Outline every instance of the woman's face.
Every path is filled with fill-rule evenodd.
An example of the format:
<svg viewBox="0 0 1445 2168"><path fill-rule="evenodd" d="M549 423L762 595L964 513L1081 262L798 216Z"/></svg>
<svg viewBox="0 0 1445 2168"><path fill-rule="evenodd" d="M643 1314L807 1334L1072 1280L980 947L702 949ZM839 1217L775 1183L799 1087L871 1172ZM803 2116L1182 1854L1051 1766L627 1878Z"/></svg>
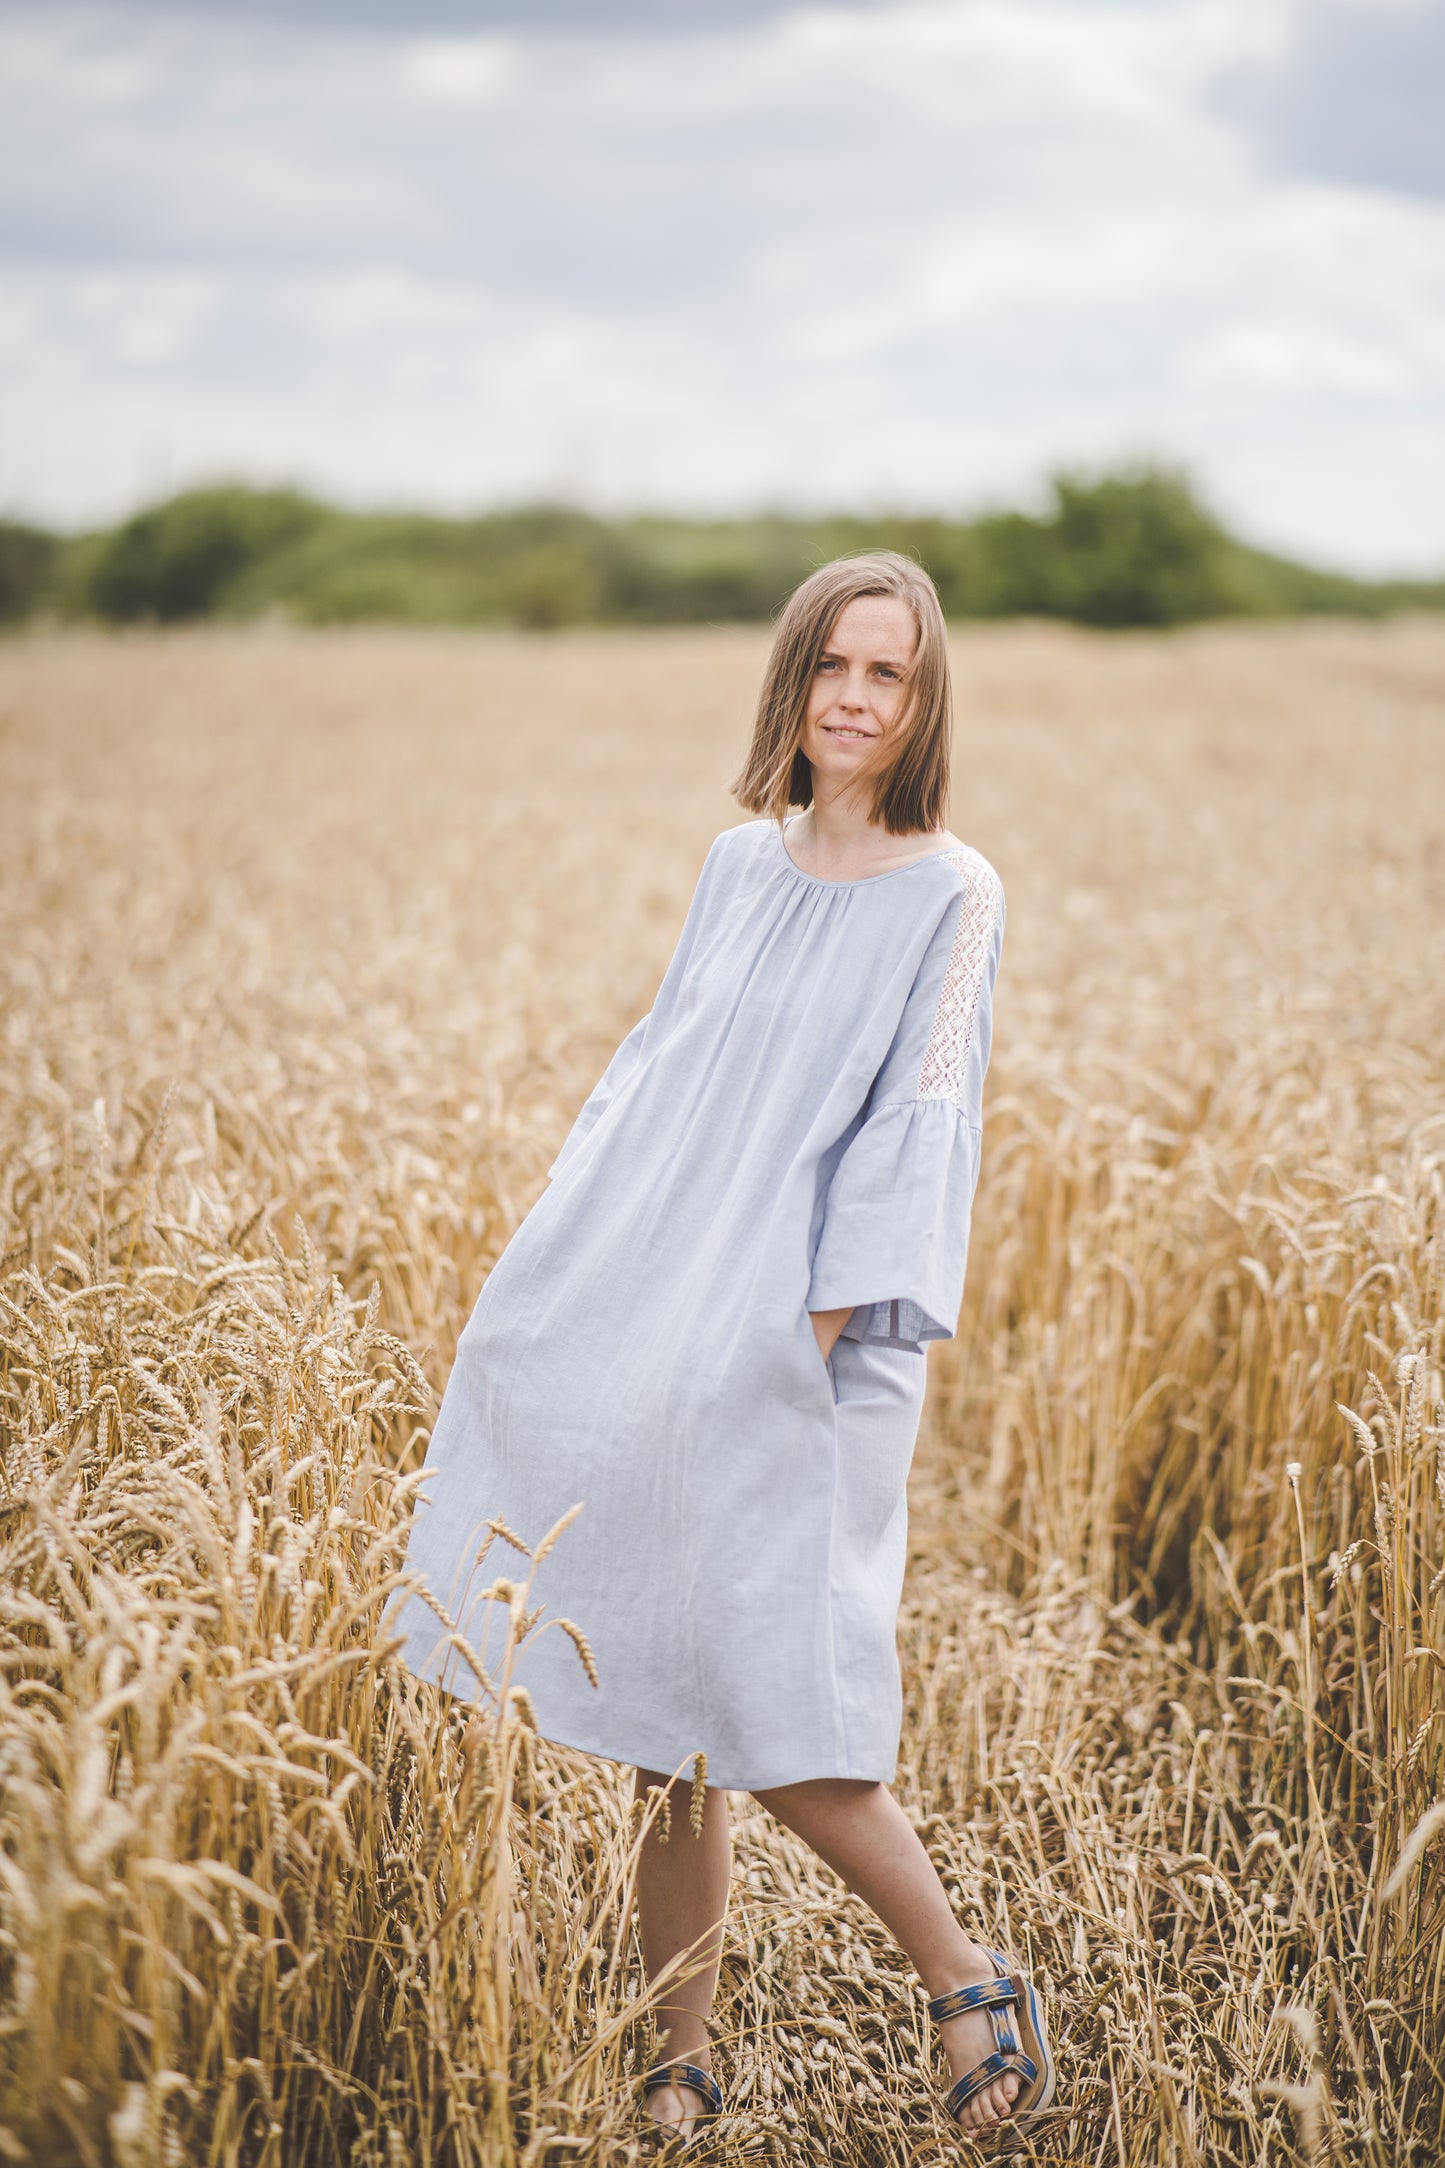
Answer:
<svg viewBox="0 0 1445 2168"><path fill-rule="evenodd" d="M893 596L862 596L850 601L839 613L823 646L808 701L800 748L812 766L815 785L830 796L851 782L876 745L900 720L905 709L908 673L918 644L918 627L909 605Z"/></svg>

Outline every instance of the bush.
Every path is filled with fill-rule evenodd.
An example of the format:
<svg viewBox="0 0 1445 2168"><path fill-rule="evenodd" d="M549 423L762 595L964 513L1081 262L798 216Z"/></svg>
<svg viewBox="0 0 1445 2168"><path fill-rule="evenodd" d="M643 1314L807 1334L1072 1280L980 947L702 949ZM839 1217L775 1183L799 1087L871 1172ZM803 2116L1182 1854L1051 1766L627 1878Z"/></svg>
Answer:
<svg viewBox="0 0 1445 2168"><path fill-rule="evenodd" d="M809 531L798 522L773 517L731 522L700 522L654 516L633 518L606 531L602 557L607 615L620 622L663 624L765 621L820 558L810 547Z"/></svg>
<svg viewBox="0 0 1445 2168"><path fill-rule="evenodd" d="M210 615L224 605L227 590L252 566L321 525L331 515L292 492L264 492L224 485L187 492L133 517L104 540L89 570L89 603L97 615L117 621L181 621Z"/></svg>
<svg viewBox="0 0 1445 2168"><path fill-rule="evenodd" d="M1054 478L1054 511L1040 520L1020 514L996 514L977 523L979 585L969 615L1049 615L1107 628L1166 626L1238 612L1244 603L1228 537L1195 501L1182 477L1160 472L1142 471L1090 481L1065 475Z"/></svg>
<svg viewBox="0 0 1445 2168"><path fill-rule="evenodd" d="M60 545L54 536L24 524L0 522L0 625L20 622L40 607L49 589Z"/></svg>

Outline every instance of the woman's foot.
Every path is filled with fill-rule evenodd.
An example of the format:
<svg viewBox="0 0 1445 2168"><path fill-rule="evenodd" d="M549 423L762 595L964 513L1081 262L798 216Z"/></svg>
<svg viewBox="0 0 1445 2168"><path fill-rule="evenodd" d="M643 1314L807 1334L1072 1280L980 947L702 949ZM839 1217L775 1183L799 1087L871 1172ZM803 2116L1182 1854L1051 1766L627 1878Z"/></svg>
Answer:
<svg viewBox="0 0 1445 2168"><path fill-rule="evenodd" d="M668 2084L653 2088L647 2096L647 2108L666 2135L675 2135L685 2141L691 2138L696 2121L706 2105L702 2095L697 2089L685 2083ZM710 2064L704 2057L700 2066L710 2070ZM698 2056L689 2056L687 2060L698 2061Z"/></svg>
<svg viewBox="0 0 1445 2168"><path fill-rule="evenodd" d="M975 2009L943 2022L937 2029L955 2082L996 2052L997 2044L990 2012ZM958 2115L959 2128L978 2133L1007 2118L1020 2089L1021 2081L1016 2073L1006 2073L966 2103ZM967 1954L940 1992L993 1981L998 1975L986 1952L978 1945L970 1942ZM1012 2009L999 2012L1017 2039Z"/></svg>
<svg viewBox="0 0 1445 2168"><path fill-rule="evenodd" d="M701 2091L678 2075L678 2079L648 2089L648 2113L668 2138L679 2138L686 2145L708 2104ZM713 2057L705 2037L688 2053L672 2053L672 2042L666 2042L669 2052L656 2058L656 2065L679 2070L687 2061L710 2077L713 2073Z"/></svg>

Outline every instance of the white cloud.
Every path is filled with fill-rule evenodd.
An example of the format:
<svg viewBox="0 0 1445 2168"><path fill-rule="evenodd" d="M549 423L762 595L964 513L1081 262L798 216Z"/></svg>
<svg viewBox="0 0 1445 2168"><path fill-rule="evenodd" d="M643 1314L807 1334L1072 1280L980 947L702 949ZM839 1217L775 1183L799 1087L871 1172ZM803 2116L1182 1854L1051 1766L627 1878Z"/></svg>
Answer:
<svg viewBox="0 0 1445 2168"><path fill-rule="evenodd" d="M1231 70L1286 72L1317 0L944 0L782 11L685 36L331 32L236 11L218 22L128 7L123 18L53 3L16 13L0 41L2 491L32 511L73 520L101 516L192 473L290 474L341 496L466 504L562 491L604 503L909 502L958 507L1027 491L1055 461L1180 453L1234 517L1275 541L1361 566L1444 560L1445 203L1286 170L1218 87Z"/></svg>
<svg viewBox="0 0 1445 2168"><path fill-rule="evenodd" d="M504 92L514 75L512 46L494 37L477 36L424 39L405 50L400 74L402 82L425 99L470 110L490 106Z"/></svg>
<svg viewBox="0 0 1445 2168"><path fill-rule="evenodd" d="M1403 395L1411 389L1410 372L1401 357L1388 349L1318 328L1307 320L1265 316L1222 325L1197 344L1181 373L1185 384L1203 387L1222 385L1286 393L1310 390L1390 396Z"/></svg>

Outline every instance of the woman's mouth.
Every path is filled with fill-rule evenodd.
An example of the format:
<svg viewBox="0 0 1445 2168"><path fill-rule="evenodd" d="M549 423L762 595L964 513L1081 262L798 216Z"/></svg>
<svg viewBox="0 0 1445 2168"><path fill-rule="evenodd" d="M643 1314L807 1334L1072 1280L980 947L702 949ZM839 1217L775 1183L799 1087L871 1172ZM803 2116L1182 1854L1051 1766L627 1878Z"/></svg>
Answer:
<svg viewBox="0 0 1445 2168"><path fill-rule="evenodd" d="M825 733L842 739L860 741L869 739L873 733L852 726L832 725L822 726Z"/></svg>

